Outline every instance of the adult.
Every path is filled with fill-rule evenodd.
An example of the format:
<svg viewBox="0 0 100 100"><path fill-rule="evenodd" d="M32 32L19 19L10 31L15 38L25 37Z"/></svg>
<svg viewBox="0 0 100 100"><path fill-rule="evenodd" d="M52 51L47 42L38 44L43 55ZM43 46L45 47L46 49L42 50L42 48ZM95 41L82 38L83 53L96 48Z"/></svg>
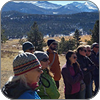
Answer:
<svg viewBox="0 0 100 100"><path fill-rule="evenodd" d="M28 52L33 53L35 51L35 47L34 46L31 42L27 41L25 42L24 42L22 46L22 50L25 52Z"/></svg>
<svg viewBox="0 0 100 100"><path fill-rule="evenodd" d="M91 72L94 70L95 66L94 65L86 55L86 50L85 46L82 45L78 47L77 50L77 59L78 63L79 63L84 75L84 79L83 79L86 85L85 96L86 100L87 99L92 97L92 90L91 86L92 76Z"/></svg>
<svg viewBox="0 0 100 100"><path fill-rule="evenodd" d="M77 60L77 56L76 56L75 52L71 51L68 51L66 55L66 63L62 68L62 74L65 86L65 99L80 99L79 96L79 92L81 88L80 86L80 82L83 78L83 74L81 70L79 65L76 60Z"/></svg>
<svg viewBox="0 0 100 100"><path fill-rule="evenodd" d="M57 41L56 41L53 39L49 39L47 42L48 47L47 51L47 55L48 53L50 64L49 62L50 70L54 75L54 78L57 88L59 88L59 81L61 77L61 72L59 58L57 52L55 51L57 48Z"/></svg>
<svg viewBox="0 0 100 100"><path fill-rule="evenodd" d="M91 46L89 45L87 45L85 46L86 50L86 55L91 61ZM94 74L93 76L94 69L92 72L91 70L92 77L91 86L92 90L92 94L94 94L93 87L93 80ZM93 63L92 60L91 62Z"/></svg>
<svg viewBox="0 0 100 100"><path fill-rule="evenodd" d="M92 50L90 58L95 65L96 65L93 75L94 77L93 78L95 85L95 91L94 95L98 92L99 84L99 44L95 42L95 43L92 44Z"/></svg>
<svg viewBox="0 0 100 100"><path fill-rule="evenodd" d="M39 80L41 74L43 73L41 65L36 56L30 53L26 52L24 53L18 54L15 58L13 62L13 67L14 75L12 79L6 83L2 89L3 94L9 98L12 99L40 99L40 98L37 93L37 91L35 91L36 86L37 88L37 83Z"/></svg>
<svg viewBox="0 0 100 100"><path fill-rule="evenodd" d="M34 53L40 62L42 66L43 72L41 75L39 85L40 86L36 88L40 90L38 93L42 100L43 99L58 99L60 95L57 89L55 82L53 78L53 74L50 72L49 67L49 59L48 55L44 52L40 51L35 51Z"/></svg>
<svg viewBox="0 0 100 100"><path fill-rule="evenodd" d="M91 46L89 45L87 45L85 46L86 50L86 56L90 58L91 54Z"/></svg>

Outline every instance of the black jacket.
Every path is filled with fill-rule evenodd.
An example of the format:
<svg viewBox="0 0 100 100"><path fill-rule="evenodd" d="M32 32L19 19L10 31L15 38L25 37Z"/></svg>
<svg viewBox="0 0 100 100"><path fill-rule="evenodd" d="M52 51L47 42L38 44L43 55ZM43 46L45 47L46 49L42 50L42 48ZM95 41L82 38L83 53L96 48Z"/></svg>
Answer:
<svg viewBox="0 0 100 100"><path fill-rule="evenodd" d="M4 85L2 89L3 94L7 97L13 99L18 99L16 98L20 97L20 95L24 93L26 91L31 89L26 88L23 83L22 85L20 82L21 81L15 81L17 82L9 82Z"/></svg>
<svg viewBox="0 0 100 100"><path fill-rule="evenodd" d="M79 63L84 75L84 79L83 79L86 85L90 84L91 80L92 80L92 76L91 71L92 71L96 68L95 67L91 60L87 57L83 56L79 54L77 54L77 59L78 63ZM86 72L85 70L84 72L84 68L87 68Z"/></svg>
<svg viewBox="0 0 100 100"><path fill-rule="evenodd" d="M96 66L94 71L93 72L93 77L95 77L99 76L99 53L96 54L94 51L92 51L90 57L90 58L92 61Z"/></svg>

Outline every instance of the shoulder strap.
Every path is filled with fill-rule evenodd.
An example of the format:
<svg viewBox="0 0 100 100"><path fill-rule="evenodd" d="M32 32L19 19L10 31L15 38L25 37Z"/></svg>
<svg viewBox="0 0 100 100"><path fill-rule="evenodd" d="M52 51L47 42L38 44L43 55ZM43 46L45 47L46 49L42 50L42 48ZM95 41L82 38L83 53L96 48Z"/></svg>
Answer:
<svg viewBox="0 0 100 100"><path fill-rule="evenodd" d="M47 50L46 52L49 57L49 52Z"/></svg>
<svg viewBox="0 0 100 100"><path fill-rule="evenodd" d="M54 55L53 59L49 66L51 67L53 64L55 60L55 53L53 53Z"/></svg>
<svg viewBox="0 0 100 100"><path fill-rule="evenodd" d="M55 53L57 52L53 52L54 56L52 61L50 65L48 66L51 67L52 66L55 60ZM49 52L48 51L46 52L48 55L49 57Z"/></svg>

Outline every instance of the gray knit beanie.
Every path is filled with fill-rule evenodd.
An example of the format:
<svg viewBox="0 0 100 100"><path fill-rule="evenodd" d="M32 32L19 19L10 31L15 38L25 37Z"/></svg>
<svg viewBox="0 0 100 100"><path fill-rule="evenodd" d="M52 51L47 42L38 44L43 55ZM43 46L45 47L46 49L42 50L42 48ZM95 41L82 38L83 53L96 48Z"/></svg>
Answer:
<svg viewBox="0 0 100 100"><path fill-rule="evenodd" d="M49 58L47 54L45 52L39 51L35 51L34 54L38 59L40 61L41 61L45 58Z"/></svg>
<svg viewBox="0 0 100 100"><path fill-rule="evenodd" d="M31 70L36 68L41 67L41 65L37 58L34 54L27 52L19 54L14 58L13 63L13 69L15 76L17 76L25 73Z"/></svg>

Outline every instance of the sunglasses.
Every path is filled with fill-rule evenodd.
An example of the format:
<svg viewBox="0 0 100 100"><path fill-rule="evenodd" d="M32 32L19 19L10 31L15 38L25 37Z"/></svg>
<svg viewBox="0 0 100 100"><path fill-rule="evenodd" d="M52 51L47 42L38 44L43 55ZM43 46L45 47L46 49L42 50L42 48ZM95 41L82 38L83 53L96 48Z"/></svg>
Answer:
<svg viewBox="0 0 100 100"><path fill-rule="evenodd" d="M76 59L78 57L75 56L72 58Z"/></svg>
<svg viewBox="0 0 100 100"><path fill-rule="evenodd" d="M86 51L91 52L91 50L88 50Z"/></svg>
<svg viewBox="0 0 100 100"><path fill-rule="evenodd" d="M35 49L33 48L28 49L31 51Z"/></svg>
<svg viewBox="0 0 100 100"><path fill-rule="evenodd" d="M85 50L81 50L85 52L87 51Z"/></svg>
<svg viewBox="0 0 100 100"><path fill-rule="evenodd" d="M57 43L52 43L53 45L57 45Z"/></svg>
<svg viewBox="0 0 100 100"><path fill-rule="evenodd" d="M40 61L46 62L50 59L49 58L45 58L42 60Z"/></svg>

